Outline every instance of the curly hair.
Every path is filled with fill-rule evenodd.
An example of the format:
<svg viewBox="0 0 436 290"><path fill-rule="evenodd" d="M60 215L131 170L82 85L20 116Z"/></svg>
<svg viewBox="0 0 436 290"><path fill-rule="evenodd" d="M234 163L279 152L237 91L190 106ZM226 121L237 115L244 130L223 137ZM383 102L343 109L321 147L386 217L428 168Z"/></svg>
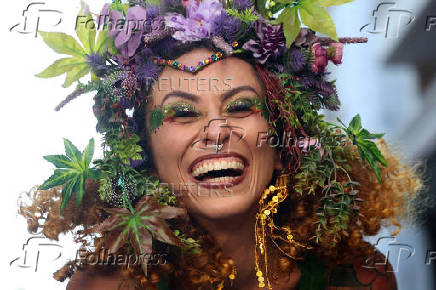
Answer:
<svg viewBox="0 0 436 290"><path fill-rule="evenodd" d="M394 225L398 228L391 234L397 235L401 229L400 220L409 216L413 212L411 204L423 187L421 175L417 167L412 167L400 162L397 156L389 152L384 140L378 144L386 159L388 166L381 169L382 182L379 182L369 166L361 162L357 149L351 149L345 157L350 170L349 174L353 180L359 183L360 212L358 216L350 214L345 229L337 229L316 239L317 226L315 222L317 218L317 209L321 206L322 198L320 187L314 194L304 194L292 193L280 206L277 214L280 224L293 230L295 238L312 246L315 253L329 266L344 263L350 263L357 257L370 256L374 248L362 237L376 235L382 226ZM166 252L166 262L151 266L147 277L143 272L140 265L118 266L93 265L71 261L53 275L55 279L62 281L72 276L75 270L97 271L110 273L121 270L125 278L122 283L133 283L137 289L157 289L157 284L165 277L170 277L169 283L184 289L214 289L219 285L230 288L230 282L227 277L231 274L233 263L231 259L223 256L223 252L218 248L213 239L206 231L188 217L170 220L170 227L198 241L201 247L201 253L188 253L174 247ZM61 233L75 231L75 241L82 243L82 248L97 255L106 255L100 250L105 248L105 235L88 234L86 230L103 221L107 216L101 208L102 204L98 196L98 182L88 181L82 203L78 206L73 202L68 203L62 216L60 215L61 193L60 187L45 191L37 190L35 186L27 193L34 203L20 206L20 213L27 219L29 232L36 232L41 229L43 234L49 239L56 240ZM134 111L141 135L140 145L148 152L149 147L146 129L145 105ZM289 273L293 265L287 256L275 251L272 260L277 273ZM188 45L181 49L171 51L175 57L201 45L212 49L210 44ZM302 250L288 245L284 249L293 256L303 256ZM129 246L124 246L111 258L113 262L117 254L126 255L131 253ZM296 152L285 152L284 159L296 162L295 158L289 157ZM337 180L341 183L347 182L347 177L339 174ZM149 168L153 165L150 157L143 166ZM155 251L160 249L158 242ZM184 207L179 200L178 205Z"/></svg>

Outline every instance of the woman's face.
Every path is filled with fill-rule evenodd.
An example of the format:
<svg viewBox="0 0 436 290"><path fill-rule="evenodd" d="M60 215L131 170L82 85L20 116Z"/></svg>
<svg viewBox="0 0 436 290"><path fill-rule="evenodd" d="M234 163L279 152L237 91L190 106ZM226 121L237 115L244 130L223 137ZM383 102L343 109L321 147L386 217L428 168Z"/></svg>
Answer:
<svg viewBox="0 0 436 290"><path fill-rule="evenodd" d="M261 193L271 180L274 169L281 168L274 148L259 140L267 133L267 121L254 107L255 99L264 100L264 88L252 66L241 59L229 57L207 66L195 75L168 67L164 69L158 81L154 83L149 104L147 108L147 117L155 106L162 106L172 112L172 117L166 120L151 136L152 156L157 174L162 182L166 183L183 197L183 201L189 212L209 218L222 218L248 211L258 200ZM187 65L195 65L200 61L214 53L206 48L198 48L179 57L178 62Z"/></svg>

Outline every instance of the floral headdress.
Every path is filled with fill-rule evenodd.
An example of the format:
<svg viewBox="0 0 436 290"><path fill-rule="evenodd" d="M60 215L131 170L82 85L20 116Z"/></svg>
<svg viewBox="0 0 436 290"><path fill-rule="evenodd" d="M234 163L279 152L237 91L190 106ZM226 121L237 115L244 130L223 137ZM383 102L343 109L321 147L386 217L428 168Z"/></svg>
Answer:
<svg viewBox="0 0 436 290"><path fill-rule="evenodd" d="M195 247L195 240L184 238L178 230L171 230L164 220L182 215L184 211L174 207L176 199L170 191L159 188L159 181L146 170L151 161L148 153L140 143L138 127L133 115L146 99L140 92L148 90L165 65L194 74L209 64L231 55L249 56L267 87L265 102L257 105L269 122L271 135L287 134L294 140L280 151L286 169L293 175L293 191L299 194L313 194L320 189L323 196L323 206L318 209L317 238L326 232L339 233L345 227L350 214L359 214L358 184L350 178L346 183L336 182L338 171L348 176L349 169L343 157L356 146L362 161L370 166L380 182L380 167L388 164L373 141L384 134L372 134L362 127L359 115L355 116L348 126L342 123L335 125L324 121L320 109L338 110L340 105L334 81L328 81L327 63L341 64L343 44L367 42L365 38L338 38L334 23L324 7L346 3L353 0L257 0L255 4L250 0L228 0L224 2L217 0L149 0L124 2L116 1L105 5L95 20L86 5L82 6L77 19L77 35L82 45L74 37L58 32L39 32L46 44L59 53L69 55L56 61L36 76L46 78L67 74L63 87L77 83L76 89L55 108L59 110L71 100L87 92L96 91L93 110L98 121L96 130L104 136L104 157L91 163L94 150L93 138L81 153L69 140L64 139L66 155L52 155L43 157L56 166L55 173L38 188L44 190L63 185L61 213L74 193L78 205L82 200L87 179L99 180L99 196L105 206L104 210L110 217L91 230L102 232L117 231L118 235L110 248L113 252L125 243L130 243L139 255L151 250L153 238L173 245ZM182 44L209 39L218 50L210 57L200 60L196 66L187 66L167 57L171 51ZM157 130L164 121L171 118L173 113L169 108L155 107L147 118L152 130ZM91 81L83 84L79 79L91 73ZM316 32L323 33L325 37L316 36ZM146 261L142 267L147 274Z"/></svg>

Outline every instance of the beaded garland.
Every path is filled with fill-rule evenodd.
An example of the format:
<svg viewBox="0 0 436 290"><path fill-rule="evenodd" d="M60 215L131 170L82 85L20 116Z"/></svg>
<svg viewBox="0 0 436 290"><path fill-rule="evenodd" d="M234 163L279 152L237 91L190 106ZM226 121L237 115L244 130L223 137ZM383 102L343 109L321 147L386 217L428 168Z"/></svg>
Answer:
<svg viewBox="0 0 436 290"><path fill-rule="evenodd" d="M211 56L204 59L198 62L199 63L195 66L192 65L190 66L183 64L182 64L175 60L171 60L159 58L157 57L153 58L153 62L158 65L165 65L183 71L194 73L198 72L206 66L217 61L222 59L226 56L225 52L221 51L218 52L211 55Z"/></svg>

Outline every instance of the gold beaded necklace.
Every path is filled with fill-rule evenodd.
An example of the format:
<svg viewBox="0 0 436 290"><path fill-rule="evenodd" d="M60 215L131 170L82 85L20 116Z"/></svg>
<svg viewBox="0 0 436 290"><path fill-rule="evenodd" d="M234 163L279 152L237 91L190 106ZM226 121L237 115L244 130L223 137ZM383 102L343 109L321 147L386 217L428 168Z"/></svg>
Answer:
<svg viewBox="0 0 436 290"><path fill-rule="evenodd" d="M255 269L259 288L263 288L266 286L268 290L272 289L268 274L267 238L266 240L267 234L271 237L273 242L282 253L293 259L297 259L284 251L280 247L273 239L279 239L282 241L298 247L303 247L307 249L311 249L311 247L302 244L294 240L294 236L292 234L292 230L288 227L277 227L274 223L273 216L277 211L278 205L288 197L289 194L290 174L284 174L277 177L275 185L271 185L266 189L264 191L259 201L259 210L256 215L255 230ZM261 255L263 258L263 271L261 267ZM274 230L281 232L281 235L274 234Z"/></svg>

